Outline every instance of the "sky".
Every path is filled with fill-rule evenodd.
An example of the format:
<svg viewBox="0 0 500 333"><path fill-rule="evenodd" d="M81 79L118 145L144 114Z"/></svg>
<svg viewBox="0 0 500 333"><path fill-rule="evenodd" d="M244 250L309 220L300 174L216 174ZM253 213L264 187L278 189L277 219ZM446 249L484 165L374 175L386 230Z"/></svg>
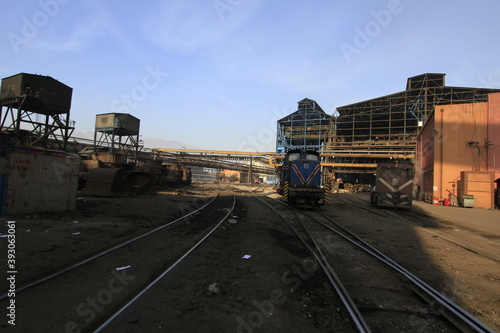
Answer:
<svg viewBox="0 0 500 333"><path fill-rule="evenodd" d="M499 0L274 0L153 0L149 1L71 0L0 0L0 78L22 73L49 75L74 89L70 117L76 124L75 137L93 138L96 115L110 112L128 113L140 119L141 138L147 148L177 148L263 152L276 150L276 121L297 110L297 102L305 98L313 99L329 114L334 114L337 107L405 90L406 78L425 73L445 73L447 86L500 88Z"/></svg>

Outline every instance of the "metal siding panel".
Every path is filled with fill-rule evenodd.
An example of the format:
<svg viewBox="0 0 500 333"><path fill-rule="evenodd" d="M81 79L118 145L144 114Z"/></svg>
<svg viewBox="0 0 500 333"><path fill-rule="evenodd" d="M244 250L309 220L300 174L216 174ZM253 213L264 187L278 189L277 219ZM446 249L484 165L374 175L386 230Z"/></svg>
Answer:
<svg viewBox="0 0 500 333"><path fill-rule="evenodd" d="M16 75L2 79L2 88L1 90L0 99L19 97L26 92L25 88L28 83L30 87L28 97L35 98L44 101L51 113L56 113L60 114L64 113L68 113L71 107L72 92L72 88L49 76L36 75L34 74L21 73ZM35 110L38 112L41 110Z"/></svg>
<svg viewBox="0 0 500 333"><path fill-rule="evenodd" d="M486 171L481 172L479 171L462 171L461 174L461 181L464 195L474 195L474 207L481 208L490 209L494 209L494 173Z"/></svg>
<svg viewBox="0 0 500 333"><path fill-rule="evenodd" d="M436 108L436 115L442 109L443 113L436 116L434 128L437 132L434 144L435 153L434 168L434 177L433 186L437 186L438 191L435 194L441 199L448 197L449 193L458 194L456 189L452 186L460 177L460 171L485 170L487 161L483 146L487 138L487 113L488 107L487 103L481 103L463 104L440 106ZM470 142L478 142L477 146L467 144Z"/></svg>
<svg viewBox="0 0 500 333"><path fill-rule="evenodd" d="M75 209L78 183L79 163L80 159L75 157L58 156L19 152L10 152L6 161L8 168L8 179L7 194L5 210L6 214L29 214L39 212L61 212Z"/></svg>
<svg viewBox="0 0 500 333"><path fill-rule="evenodd" d="M492 93L488 95L488 103L489 107L488 114L488 142L490 145L488 149L488 171L493 171L495 174L495 179L500 179L500 93Z"/></svg>
<svg viewBox="0 0 500 333"><path fill-rule="evenodd" d="M0 99L10 98L20 96L21 94L22 79L22 75L16 75L11 77L3 78L2 80L2 84L1 88Z"/></svg>
<svg viewBox="0 0 500 333"><path fill-rule="evenodd" d="M98 129L112 129L114 126L115 119L115 115L114 113L110 113L108 114L102 114L96 115L96 119L95 128Z"/></svg>

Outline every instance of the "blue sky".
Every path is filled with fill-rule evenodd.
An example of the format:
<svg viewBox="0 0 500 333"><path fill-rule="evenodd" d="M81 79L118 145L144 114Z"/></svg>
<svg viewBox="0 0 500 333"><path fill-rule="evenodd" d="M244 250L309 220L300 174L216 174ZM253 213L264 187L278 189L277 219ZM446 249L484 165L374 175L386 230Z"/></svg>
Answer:
<svg viewBox="0 0 500 333"><path fill-rule="evenodd" d="M276 120L296 110L297 102L306 97L316 100L327 113L334 114L336 107L404 90L408 77L428 72L447 73L446 84L452 86L500 88L499 0L357 0L276 1L250 0L180 0L162 1L50 0L30 1L0 0L0 76L5 77L22 72L49 75L73 88L71 119L76 121L75 136L93 137L95 114L114 112L129 113L141 119L141 135L147 147L264 151L275 151Z"/></svg>

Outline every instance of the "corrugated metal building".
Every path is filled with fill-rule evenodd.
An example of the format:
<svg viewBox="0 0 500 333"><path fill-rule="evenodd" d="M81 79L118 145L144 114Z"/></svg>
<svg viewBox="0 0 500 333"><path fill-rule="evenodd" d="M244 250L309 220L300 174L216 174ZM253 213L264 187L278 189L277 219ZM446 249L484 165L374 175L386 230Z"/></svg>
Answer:
<svg viewBox="0 0 500 333"><path fill-rule="evenodd" d="M66 150L67 142L74 129L74 122L70 121L70 111L72 95L72 88L49 76L44 76L35 74L19 73L2 79L0 94L0 120L1 134L9 137L9 142L14 144Z"/></svg>
<svg viewBox="0 0 500 333"><path fill-rule="evenodd" d="M393 158L399 159L403 157L412 160L415 152L416 138L430 114L437 107L442 105L486 102L489 93L500 91L499 89L476 88L445 86L445 73L425 73L407 79L406 90L392 94L336 108L339 116L332 119L331 127L326 145L326 151L335 157L335 163L345 163L351 167L336 171L345 179L354 179L360 176L355 173L365 173L367 177L373 175L375 164Z"/></svg>
<svg viewBox="0 0 500 333"><path fill-rule="evenodd" d="M494 179L500 178L500 93L490 93L486 102L436 106L434 110L429 116L417 139L416 152L416 183L418 190L418 199L430 201L434 199L440 200L449 199L460 203L462 194L475 195L475 206L490 209L494 207L493 191Z"/></svg>

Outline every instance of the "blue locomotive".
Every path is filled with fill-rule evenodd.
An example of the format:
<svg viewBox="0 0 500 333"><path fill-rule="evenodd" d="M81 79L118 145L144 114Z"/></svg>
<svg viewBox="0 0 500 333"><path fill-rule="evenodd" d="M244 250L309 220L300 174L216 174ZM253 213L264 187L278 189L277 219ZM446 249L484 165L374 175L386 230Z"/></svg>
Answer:
<svg viewBox="0 0 500 333"><path fill-rule="evenodd" d="M283 164L278 171L280 182L278 192L282 197L283 201L299 207L309 208L329 202L329 196L330 192L323 186L320 154L314 151L292 150L286 154Z"/></svg>

